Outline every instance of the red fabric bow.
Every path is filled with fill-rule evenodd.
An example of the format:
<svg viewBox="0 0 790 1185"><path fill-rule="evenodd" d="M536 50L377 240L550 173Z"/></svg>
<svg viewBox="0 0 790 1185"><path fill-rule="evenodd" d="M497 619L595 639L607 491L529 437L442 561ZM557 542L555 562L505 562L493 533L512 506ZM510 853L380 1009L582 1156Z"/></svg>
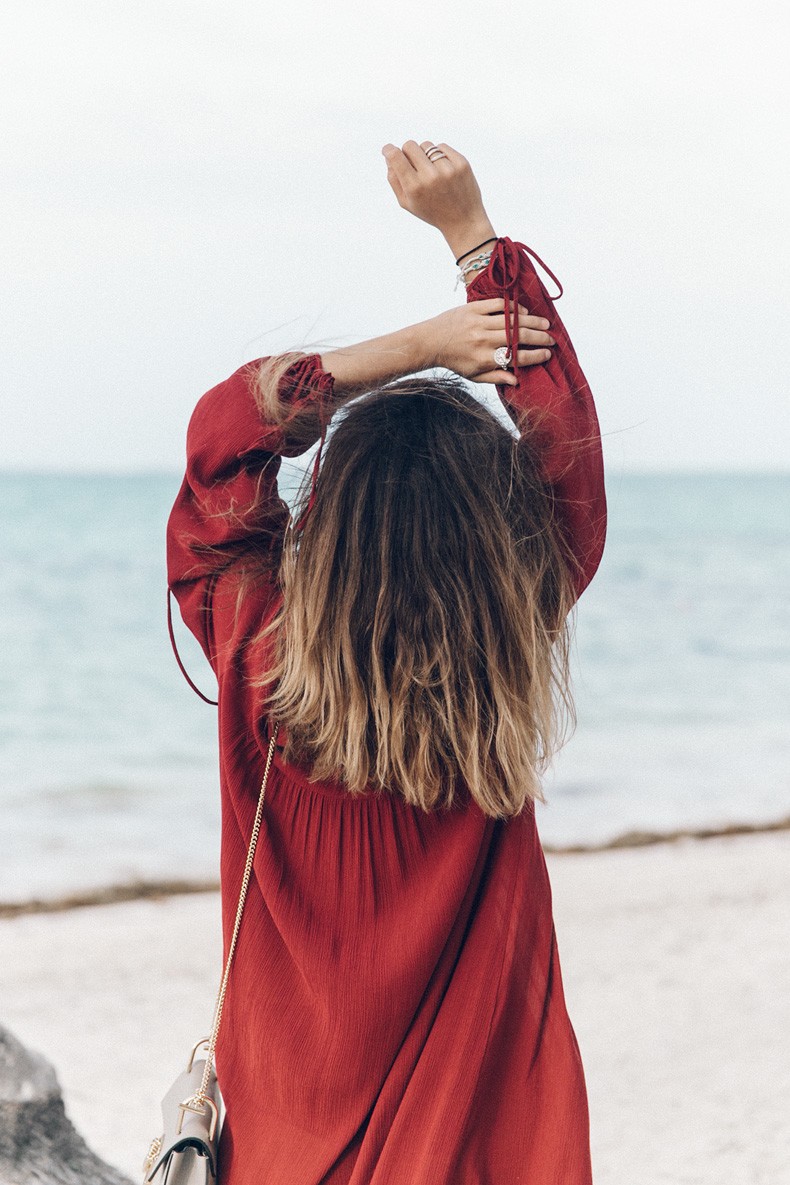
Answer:
<svg viewBox="0 0 790 1185"><path fill-rule="evenodd" d="M532 249L525 244L505 238L497 239L490 262L491 274L494 283L503 290L506 337L511 356L514 375L519 369L519 346L518 301L513 299L512 292L517 288L520 272L524 262L524 255L531 255L556 284L560 292L555 296L547 295L553 302L559 299L563 293L562 285L556 276Z"/></svg>

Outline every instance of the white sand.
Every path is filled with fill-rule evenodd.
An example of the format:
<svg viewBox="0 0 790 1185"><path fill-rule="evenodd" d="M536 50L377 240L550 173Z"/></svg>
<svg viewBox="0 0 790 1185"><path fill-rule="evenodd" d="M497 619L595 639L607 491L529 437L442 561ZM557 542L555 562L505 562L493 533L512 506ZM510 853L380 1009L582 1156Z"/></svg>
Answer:
<svg viewBox="0 0 790 1185"><path fill-rule="evenodd" d="M596 1185L784 1185L790 1181L790 832L593 854L549 858L566 994L588 1074ZM190 1047L207 1030L220 966L218 898L212 894L24 917L0 922L0 1006L3 1023L56 1064L71 1118L98 1153L139 1179L142 1156L157 1127L159 1101ZM186 938L205 935L197 951Z"/></svg>

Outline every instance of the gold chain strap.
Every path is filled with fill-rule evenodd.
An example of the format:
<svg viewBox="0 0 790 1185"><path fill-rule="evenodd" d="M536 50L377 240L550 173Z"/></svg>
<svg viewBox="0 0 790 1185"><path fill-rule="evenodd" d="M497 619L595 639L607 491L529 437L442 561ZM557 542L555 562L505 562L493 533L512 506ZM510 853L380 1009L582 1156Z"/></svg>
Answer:
<svg viewBox="0 0 790 1185"><path fill-rule="evenodd" d="M265 792L269 773L273 758L278 729L276 727L271 739L246 861L231 941L215 1006L212 1030L208 1043L208 1049L201 1084L198 1090L189 1102L191 1108L203 1110L206 1106L206 1097L214 1060L215 1052L229 976L230 966L236 946L245 901L252 870L254 856L261 824Z"/></svg>

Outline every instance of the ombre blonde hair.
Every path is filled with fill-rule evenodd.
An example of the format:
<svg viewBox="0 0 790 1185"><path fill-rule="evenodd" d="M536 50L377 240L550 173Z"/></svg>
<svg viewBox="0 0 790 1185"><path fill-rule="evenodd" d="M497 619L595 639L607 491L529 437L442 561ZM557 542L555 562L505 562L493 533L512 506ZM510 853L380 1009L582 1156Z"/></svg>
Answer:
<svg viewBox="0 0 790 1185"><path fill-rule="evenodd" d="M308 769L313 780L340 780L350 794L391 791L425 810L451 807L468 794L487 816L507 819L542 797L541 775L576 723L569 671L573 604L572 564L526 423L520 441L477 400L462 379L407 378L367 394L346 405L324 447L314 504L301 531L289 531L275 560L282 599L273 617L254 640L270 658L253 683L263 690L261 710L286 727L285 759ZM296 453L300 430L316 439L315 423L302 422L278 396L279 381L293 354L263 364L255 393L264 417L286 428ZM293 512L298 523L309 495L309 479L303 483ZM246 564L239 596L256 576L255 564Z"/></svg>

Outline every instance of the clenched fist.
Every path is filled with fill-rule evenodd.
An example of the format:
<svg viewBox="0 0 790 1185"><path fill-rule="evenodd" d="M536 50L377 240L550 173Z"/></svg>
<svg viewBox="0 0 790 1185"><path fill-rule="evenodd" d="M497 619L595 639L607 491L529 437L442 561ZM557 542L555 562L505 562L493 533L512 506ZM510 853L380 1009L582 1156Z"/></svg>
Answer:
<svg viewBox="0 0 790 1185"><path fill-rule="evenodd" d="M400 149L389 143L382 149L387 165L387 179L401 207L441 231L456 258L471 250L484 239L496 237L484 208L480 188L469 163L462 155L446 144L433 145L427 140L421 145L410 139ZM434 147L438 148L442 155L431 152L431 160L425 152Z"/></svg>

